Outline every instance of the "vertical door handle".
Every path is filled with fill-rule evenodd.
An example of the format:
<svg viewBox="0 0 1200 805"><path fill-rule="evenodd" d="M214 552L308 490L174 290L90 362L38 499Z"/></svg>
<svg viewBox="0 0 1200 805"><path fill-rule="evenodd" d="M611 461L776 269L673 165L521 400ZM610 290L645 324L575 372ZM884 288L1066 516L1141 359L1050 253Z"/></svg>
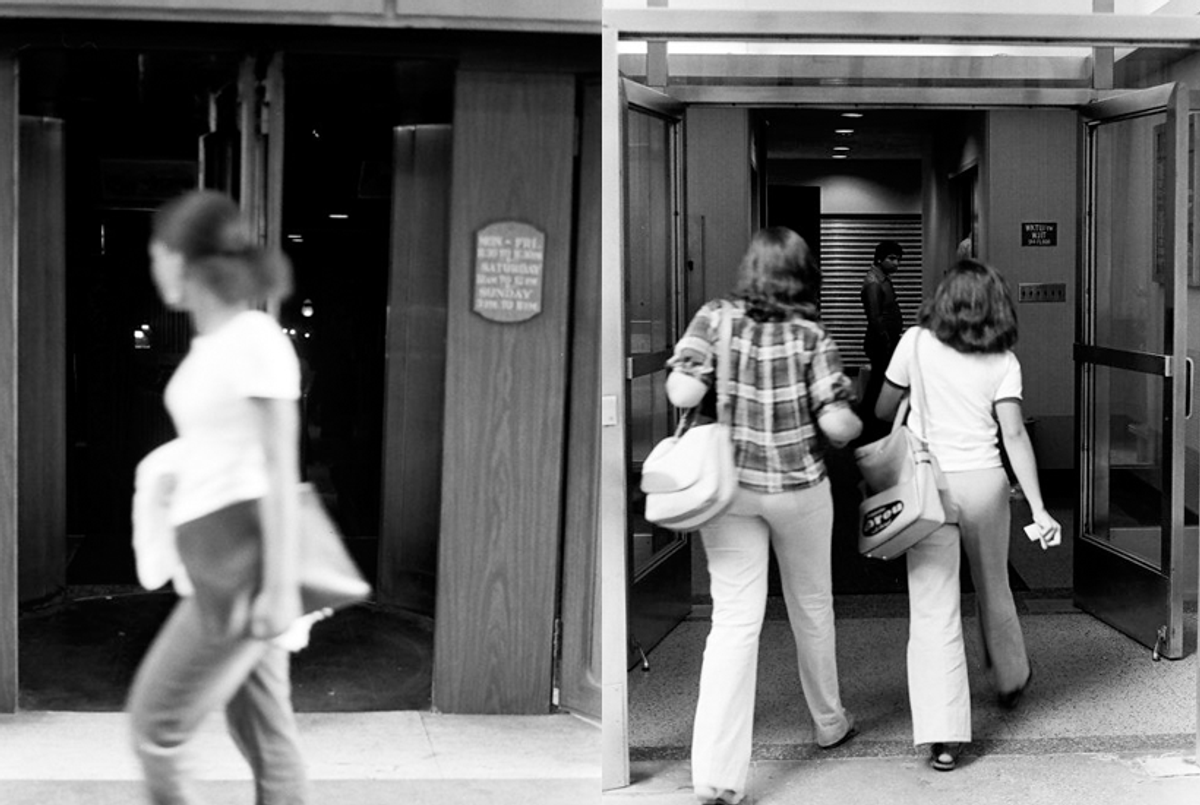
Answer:
<svg viewBox="0 0 1200 805"><path fill-rule="evenodd" d="M1185 364L1186 369L1185 376L1185 419L1190 419L1193 411L1194 393L1194 362L1192 358L1188 357Z"/></svg>

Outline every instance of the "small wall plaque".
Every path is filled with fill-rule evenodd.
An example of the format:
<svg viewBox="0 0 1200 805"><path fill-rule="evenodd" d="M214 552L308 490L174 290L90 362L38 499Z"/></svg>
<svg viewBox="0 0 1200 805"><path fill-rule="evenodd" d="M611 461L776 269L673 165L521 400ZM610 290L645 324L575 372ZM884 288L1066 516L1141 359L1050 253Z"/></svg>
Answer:
<svg viewBox="0 0 1200 805"><path fill-rule="evenodd" d="M1057 245L1057 222L1022 222L1021 227L1021 246L1026 247L1052 247Z"/></svg>
<svg viewBox="0 0 1200 805"><path fill-rule="evenodd" d="M518 322L528 320L541 312L545 241L545 234L532 225L514 221L504 221L491 224L478 231L476 239L475 277L473 310L484 318L499 322Z"/></svg>

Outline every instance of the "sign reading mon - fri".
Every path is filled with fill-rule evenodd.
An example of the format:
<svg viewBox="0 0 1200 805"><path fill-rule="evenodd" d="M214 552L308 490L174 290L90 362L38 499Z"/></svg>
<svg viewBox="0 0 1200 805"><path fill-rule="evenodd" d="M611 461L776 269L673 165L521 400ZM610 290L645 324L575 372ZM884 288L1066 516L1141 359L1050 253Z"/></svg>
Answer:
<svg viewBox="0 0 1200 805"><path fill-rule="evenodd" d="M530 319L541 312L545 241L545 234L532 225L514 221L504 221L491 224L478 231L476 238L475 277L473 310L485 318L499 322L517 322Z"/></svg>

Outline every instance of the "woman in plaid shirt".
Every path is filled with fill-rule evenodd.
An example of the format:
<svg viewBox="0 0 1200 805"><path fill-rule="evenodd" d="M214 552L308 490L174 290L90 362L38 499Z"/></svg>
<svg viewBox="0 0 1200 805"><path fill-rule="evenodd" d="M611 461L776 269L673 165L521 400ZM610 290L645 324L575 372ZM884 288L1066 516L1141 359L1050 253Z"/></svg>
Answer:
<svg viewBox="0 0 1200 805"><path fill-rule="evenodd" d="M701 802L736 804L744 797L750 759L759 637L765 613L769 547L774 546L798 656L800 681L815 727L816 742L825 749L840 745L856 734L853 719L841 704L837 671L831 573L832 497L822 455L827 445L842 446L860 435L861 423L852 410L853 395L836 346L817 320L820 273L804 240L790 229L775 227L756 232L742 261L737 284L729 298L710 301L701 308L674 349L666 391L673 405L690 408L701 403L715 378L714 355L721 315L732 316L730 389L733 441L739 488L728 511L701 529L711 580L712 626L705 649L693 738L692 767L694 790Z"/></svg>

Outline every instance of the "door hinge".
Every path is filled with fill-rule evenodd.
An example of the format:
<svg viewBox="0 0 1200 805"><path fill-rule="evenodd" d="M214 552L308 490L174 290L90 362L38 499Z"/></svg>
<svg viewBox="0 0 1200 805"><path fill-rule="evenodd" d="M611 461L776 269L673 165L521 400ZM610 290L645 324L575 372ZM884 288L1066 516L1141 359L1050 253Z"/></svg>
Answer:
<svg viewBox="0 0 1200 805"><path fill-rule="evenodd" d="M552 676L551 705L556 708L560 706L562 667L561 655L562 639L562 618L555 618L552 633Z"/></svg>

